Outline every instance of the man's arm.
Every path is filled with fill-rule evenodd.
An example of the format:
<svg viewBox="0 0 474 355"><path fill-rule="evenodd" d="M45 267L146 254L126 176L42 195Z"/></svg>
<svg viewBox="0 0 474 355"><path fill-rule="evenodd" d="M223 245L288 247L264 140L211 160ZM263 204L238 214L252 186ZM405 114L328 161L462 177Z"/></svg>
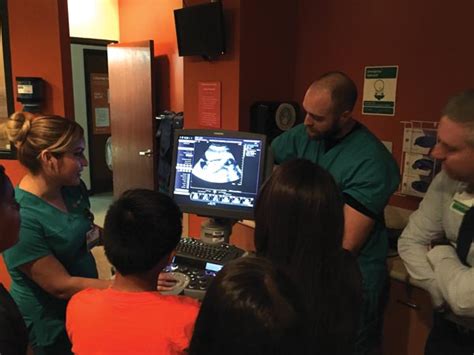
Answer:
<svg viewBox="0 0 474 355"><path fill-rule="evenodd" d="M358 211L346 203L344 206L345 230L343 240L343 247L347 250L351 251L355 255L356 255L367 239L375 223L374 219Z"/></svg>
<svg viewBox="0 0 474 355"><path fill-rule="evenodd" d="M438 307L442 305L444 301L433 270L427 259L427 255L431 241L444 236L442 221L443 202L442 198L444 173L440 173L435 177L419 207L410 217L408 224L402 233L398 243L398 251L411 277L418 282L420 286L430 292L434 306Z"/></svg>
<svg viewBox="0 0 474 355"><path fill-rule="evenodd" d="M453 246L437 246L428 252L427 257L429 262L433 268L435 278L444 298L449 305L451 310L456 314L462 316L474 317L474 269L468 267L461 263Z"/></svg>

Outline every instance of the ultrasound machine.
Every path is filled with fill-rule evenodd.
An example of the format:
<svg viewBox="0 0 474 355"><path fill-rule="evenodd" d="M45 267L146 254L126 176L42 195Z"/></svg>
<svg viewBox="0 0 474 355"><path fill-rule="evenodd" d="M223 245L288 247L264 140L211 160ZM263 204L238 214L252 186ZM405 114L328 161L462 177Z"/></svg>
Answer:
<svg viewBox="0 0 474 355"><path fill-rule="evenodd" d="M170 193L182 212L208 217L201 225L200 239L183 237L178 245L174 259L166 270L185 279L179 280L186 283L183 294L197 298L202 298L209 284L220 269L229 261L245 255L245 251L228 244L233 224L239 220L254 218L254 208L258 192L265 178L271 174L273 162L265 135L236 131L214 130L197 130L183 129L174 131L173 157L171 166L172 172L170 180Z"/></svg>

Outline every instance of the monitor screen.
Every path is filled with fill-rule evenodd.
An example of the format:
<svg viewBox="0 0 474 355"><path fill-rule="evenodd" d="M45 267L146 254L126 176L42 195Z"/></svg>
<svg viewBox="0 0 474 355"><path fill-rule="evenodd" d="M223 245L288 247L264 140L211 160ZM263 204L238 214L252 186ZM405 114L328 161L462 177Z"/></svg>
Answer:
<svg viewBox="0 0 474 355"><path fill-rule="evenodd" d="M222 5L220 1L185 7L181 9L174 10L175 23L179 56L189 56L198 55L209 58L224 54L225 50L225 38L224 23Z"/></svg>
<svg viewBox="0 0 474 355"><path fill-rule="evenodd" d="M183 212L196 214L209 217L238 219L253 219L254 208L258 192L264 178L265 166L266 136L258 134L235 131L197 130L176 130L174 138L172 167L171 186L170 190L175 201L180 207Z"/></svg>

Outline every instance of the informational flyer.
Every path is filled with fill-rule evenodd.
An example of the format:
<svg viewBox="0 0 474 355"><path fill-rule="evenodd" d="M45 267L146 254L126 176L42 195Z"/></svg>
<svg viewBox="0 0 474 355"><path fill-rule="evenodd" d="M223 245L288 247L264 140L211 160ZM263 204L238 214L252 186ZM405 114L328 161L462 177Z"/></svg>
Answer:
<svg viewBox="0 0 474 355"><path fill-rule="evenodd" d="M377 115L394 116L395 114L396 95L398 71L398 66L394 65L395 66L369 66L365 67L364 76L363 98L362 107L362 114L371 115Z"/></svg>
<svg viewBox="0 0 474 355"><path fill-rule="evenodd" d="M204 127L215 128L221 128L221 82L198 82L198 117L199 125Z"/></svg>
<svg viewBox="0 0 474 355"><path fill-rule="evenodd" d="M401 167L403 171L402 176L401 193L408 195L420 197L424 197L427 190L434 177L440 171L440 163L430 156L430 152L437 142L437 122L407 121L403 123L404 125L402 166Z"/></svg>
<svg viewBox="0 0 474 355"><path fill-rule="evenodd" d="M93 120L93 134L110 134L110 117L109 112L108 91L109 87L108 74L98 73L90 73L90 98Z"/></svg>

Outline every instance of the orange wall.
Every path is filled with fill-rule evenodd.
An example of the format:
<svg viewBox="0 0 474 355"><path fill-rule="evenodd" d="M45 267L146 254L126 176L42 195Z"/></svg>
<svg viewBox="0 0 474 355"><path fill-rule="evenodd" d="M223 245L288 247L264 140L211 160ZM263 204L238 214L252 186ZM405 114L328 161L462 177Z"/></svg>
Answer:
<svg viewBox="0 0 474 355"><path fill-rule="evenodd" d="M327 70L343 70L355 80L360 92L362 91L364 65L399 65L399 75L397 92L396 113L395 117L365 116L361 115L361 102L360 98L354 112L356 117L374 131L380 139L392 141L394 155L399 159L401 155L403 130L400 121L407 120L417 120L438 121L441 109L449 96L463 89L474 86L474 72L471 67L474 62L474 48L469 45L472 41L472 14L474 10L474 3L470 0L462 0L449 4L443 2L426 0L409 2L393 0L363 1L352 0L300 0L298 9L297 54L294 99L300 102L309 83ZM417 207L419 199L410 197L393 197L391 203L398 206L413 209Z"/></svg>
<svg viewBox="0 0 474 355"><path fill-rule="evenodd" d="M157 72L156 84L157 104L158 111L167 110L171 109L176 112L183 111L183 62L182 58L178 56L173 14L173 10L177 8L181 8L182 0L119 0L119 14L120 42L130 42L153 39L154 41L155 65Z"/></svg>
<svg viewBox="0 0 474 355"><path fill-rule="evenodd" d="M67 0L49 0L45 1L29 0L8 0L8 13L12 71L13 84L15 85L15 76L33 76L42 77L46 82L45 102L43 106L43 111L73 118L73 105L72 82L67 14ZM16 160L0 160L0 164L5 165L7 173L15 185L19 182L25 171ZM15 101L15 110L21 110L21 104Z"/></svg>
<svg viewBox="0 0 474 355"><path fill-rule="evenodd" d="M201 128L198 121L198 83L201 81L219 81L221 84L221 116L223 129L235 130L239 130L239 105L240 99L239 95L240 29L240 6L241 0L223 0L226 35L226 54L212 61L208 61L196 56L184 58L184 102L185 124L186 128ZM186 1L188 5L205 2L207 1Z"/></svg>
<svg viewBox="0 0 474 355"><path fill-rule="evenodd" d="M473 60L474 50L470 48L470 15L474 9L472 1L462 0L448 11L442 3L425 0L409 3L390 0L362 2L354 0L301 0L297 2L290 0L273 1L269 0L223 0L227 32L227 54L210 63L197 57L184 57L184 80L182 94L178 87L182 81L179 64L170 61L169 102L177 107L182 101L186 128L199 128L197 113L198 98L197 89L198 81L220 81L222 93L222 128L247 130L249 126L249 107L256 100L294 100L300 103L308 85L323 72L330 70L343 70L351 76L362 92L364 65L400 65L396 117L362 116L360 99L355 109L355 117L367 125L380 139L393 142L394 155L398 160L401 154L402 126L400 120L438 120L440 111L448 96L455 92L472 85L474 73L469 67ZM119 0L121 42L151 38L155 40L155 53L175 54L175 33L171 9L181 6L181 2ZM417 208L418 198L396 196L392 199L391 204L412 209ZM198 235L200 219L192 215L190 219L190 235ZM206 0L187 0L189 6Z"/></svg>
<svg viewBox="0 0 474 355"><path fill-rule="evenodd" d="M226 54L213 61L207 61L198 57L184 57L184 100L185 128L203 128L199 125L198 118L198 83L201 81L219 81L221 84L221 112L222 128L230 130L239 130L239 124L240 90L239 84L240 70L239 66L240 58L240 6L241 0L223 0L226 34ZM200 232L200 225L203 219L194 215L189 215L189 232L190 236L199 236ZM188 5L201 3L204 1L187 1Z"/></svg>
<svg viewBox="0 0 474 355"><path fill-rule="evenodd" d="M240 48L240 75L239 80L240 86L239 129L247 132L250 128L250 107L256 101L287 101L292 99L294 95L294 87L295 63L297 12L294 0L282 0L278 1L270 0L241 0Z"/></svg>
<svg viewBox="0 0 474 355"><path fill-rule="evenodd" d="M46 98L43 108L44 113L52 113L73 118L73 107L72 82L67 14L67 0L8 0L8 15L11 52L12 73L13 83L16 76L35 76L42 77L46 82ZM26 171L16 160L0 160L0 164L6 166L6 171L13 183L17 184ZM3 259L0 258L0 281L8 286L11 282L3 264ZM15 109L20 111L21 105L15 102Z"/></svg>
<svg viewBox="0 0 474 355"><path fill-rule="evenodd" d="M45 103L42 110L46 113L52 113L73 118L73 105L71 68L68 25L67 18L67 0L8 0L11 54L13 78L17 76L35 76L42 77L46 82ZM21 105L17 104L15 109L20 109Z"/></svg>

